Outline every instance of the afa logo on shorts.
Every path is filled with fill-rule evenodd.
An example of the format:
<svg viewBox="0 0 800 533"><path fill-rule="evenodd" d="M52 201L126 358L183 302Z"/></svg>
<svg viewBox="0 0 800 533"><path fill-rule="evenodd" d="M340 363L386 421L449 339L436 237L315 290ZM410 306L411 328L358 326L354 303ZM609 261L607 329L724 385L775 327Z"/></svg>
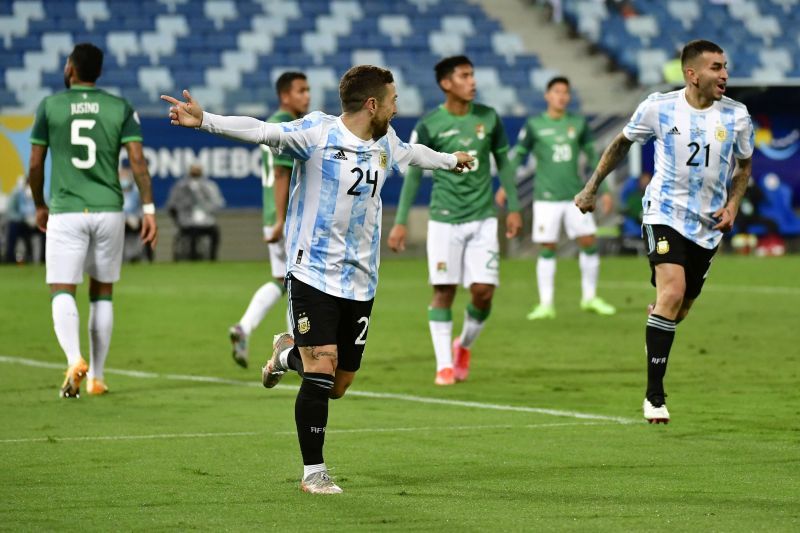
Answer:
<svg viewBox="0 0 800 533"><path fill-rule="evenodd" d="M310 321L308 317L303 314L300 317L297 323L297 329L300 334L305 334L310 331L311 327Z"/></svg>
<svg viewBox="0 0 800 533"><path fill-rule="evenodd" d="M658 241L656 245L656 254L663 255L668 253L670 248L669 243L666 239L662 237Z"/></svg>

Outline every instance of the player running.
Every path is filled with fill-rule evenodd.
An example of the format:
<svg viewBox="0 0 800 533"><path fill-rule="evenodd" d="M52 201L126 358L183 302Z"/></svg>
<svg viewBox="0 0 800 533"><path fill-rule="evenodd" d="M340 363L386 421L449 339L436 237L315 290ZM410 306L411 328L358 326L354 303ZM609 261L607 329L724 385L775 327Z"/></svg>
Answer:
<svg viewBox="0 0 800 533"><path fill-rule="evenodd" d="M154 248L158 237L150 178L142 150L142 137L138 117L127 101L99 89L94 85L102 70L103 52L93 44L83 43L75 46L67 60L64 71L66 90L45 98L39 105L31 135L30 184L36 208L37 226L46 233L46 280L50 287L53 322L57 339L68 360L68 369L59 395L64 398L78 398L83 378L88 377L88 393L97 395L106 393L108 388L104 381L104 368L113 329L112 285L119 280L123 253L125 218L123 211L123 196L118 173L120 148L124 145L143 204L141 239ZM76 285L82 283L84 271L90 276L89 346L90 365L84 360L80 347L79 314L75 299ZM44 199L44 164L48 149L51 148L52 167L49 199Z"/></svg>
<svg viewBox="0 0 800 533"><path fill-rule="evenodd" d="M463 173L441 170L434 171L427 238L427 251L430 282L433 286L433 298L427 312L436 361L435 385L451 385L468 377L471 356L470 349L482 330L490 313L494 291L499 282L499 249L496 210L493 201L490 157L494 156L501 182L509 191L509 213L506 219L506 238L517 236L522 224L512 169L507 156L509 146L502 123L493 108L473 102L476 91L473 65L466 56L454 56L442 60L435 67L436 79L445 95L445 103L422 117L412 134L411 143L418 142L436 150L449 151L464 149L476 158L473 168ZM395 222L387 242L393 251L401 251L405 248L406 224L409 210L418 191L422 171L412 167L405 177ZM461 335L453 340L452 306L458 283L470 290L471 300L466 309Z"/></svg>
<svg viewBox="0 0 800 533"><path fill-rule="evenodd" d="M248 340L251 333L260 323L266 314L282 297L285 292L284 283L286 272L286 258L284 236L284 225L289 194L289 183L294 159L279 154L275 154L266 146L262 144L263 228L263 238L268 244L271 271L273 279L261 286L254 294L244 314L238 323L229 328L229 335L232 345L232 354L236 363L245 368L248 366ZM283 72L276 81L276 90L281 107L266 121L272 123L291 122L306 114L308 110L310 99L309 86L305 74L298 72Z"/></svg>
<svg viewBox="0 0 800 533"><path fill-rule="evenodd" d="M185 103L168 96L161 97L172 104L169 114L172 124L196 128L235 139L267 145L295 159L286 221L287 285L294 334L276 334L272 355L261 373L265 387L273 387L290 368L303 377L295 406L295 417L304 466L301 488L310 493L332 494L343 492L329 477L323 457L329 398L342 398L359 368L366 342L378 276L381 211L380 192L389 171L405 171L409 164L431 169L468 169L473 157L463 152L441 154L422 145L402 143L388 123L396 113L396 92L391 71L366 65L351 68L341 79L339 90L343 113L338 118L318 111L291 123L271 124L247 117L225 117L203 112L202 107L184 90Z"/></svg>
<svg viewBox="0 0 800 533"><path fill-rule="evenodd" d="M594 210L596 192L601 182L624 158L633 142L643 143L655 136L655 172L643 198L643 233L651 269L651 282L656 288L656 303L646 325L647 388L643 406L644 417L651 423L668 423L670 416L666 406L663 380L677 324L685 318L702 288L723 233L731 230L751 173L754 138L752 122L745 105L724 96L728 77L727 62L723 49L711 41L695 40L686 44L682 51L681 60L686 85L683 89L667 93L654 93L641 103L628 124L605 151L593 175L582 191L575 196L575 203L584 213Z"/></svg>
<svg viewBox="0 0 800 533"><path fill-rule="evenodd" d="M592 214L580 212L573 203L574 195L584 187L579 170L579 156L582 151L593 169L597 159L591 132L585 118L567 110L571 97L569 81L564 77L556 77L548 82L544 97L547 104L546 111L528 120L521 130L512 157L514 172L531 153L536 158L536 171L534 189L532 240L541 245L536 267L539 302L527 316L528 320L555 319L554 293L556 266L556 252L562 221L568 238L577 240L580 250L579 254L582 294L580 309L602 315L614 315L615 308L596 295L600 260L595 239L596 227ZM612 205L611 195L603 190L602 201L604 213L610 212ZM505 203L505 190L500 189L497 194L498 203Z"/></svg>

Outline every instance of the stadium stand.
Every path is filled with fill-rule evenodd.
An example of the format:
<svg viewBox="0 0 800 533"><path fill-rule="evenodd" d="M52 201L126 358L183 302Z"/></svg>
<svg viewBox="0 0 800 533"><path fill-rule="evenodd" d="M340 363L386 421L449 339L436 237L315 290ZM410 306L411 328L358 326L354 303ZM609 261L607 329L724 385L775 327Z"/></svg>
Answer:
<svg viewBox="0 0 800 533"><path fill-rule="evenodd" d="M633 15L607 7L605 2L594 0L569 0L564 2L564 16L579 34L593 42L633 76L643 85L659 83L662 62L674 55L685 41L700 37L716 41L727 51L732 78L758 78L763 81L778 82L800 77L800 62L792 59L800 56L800 38L795 30L800 22L800 0L731 0L725 3L708 0L631 0L626 4L636 11Z"/></svg>
<svg viewBox="0 0 800 533"><path fill-rule="evenodd" d="M62 67L73 44L89 40L107 51L101 86L130 100L143 116L163 113L157 92L187 87L222 113L246 112L264 116L278 104L270 84L283 69L299 69L308 72L313 92L312 107L338 113L337 83L341 74L354 63L370 62L391 68L398 76L401 115L418 115L441 102L442 96L434 80L432 67L441 56L466 52L480 69L479 99L496 107L502 115L524 115L544 109L541 89L554 71L543 69L536 55L525 54L520 36L507 33L476 4L441 0L410 0L391 2L376 0L205 0L190 3L186 0L15 0L0 3L0 35L3 52L0 58L0 114L32 113L42 96L63 88ZM371 32L359 31L361 19L371 21Z"/></svg>

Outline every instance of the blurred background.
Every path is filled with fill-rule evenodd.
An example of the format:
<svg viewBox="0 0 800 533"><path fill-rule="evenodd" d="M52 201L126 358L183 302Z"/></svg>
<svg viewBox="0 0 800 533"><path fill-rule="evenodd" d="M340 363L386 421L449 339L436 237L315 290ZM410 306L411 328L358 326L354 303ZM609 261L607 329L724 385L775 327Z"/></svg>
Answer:
<svg viewBox="0 0 800 533"><path fill-rule="evenodd" d="M338 79L350 66L367 63L387 67L394 73L399 95L399 116L392 122L400 137L406 140L419 116L443 102L432 68L441 57L465 53L475 64L479 101L497 108L512 144L526 118L544 111L543 87L555 75L567 75L573 88L572 110L588 116L601 152L647 94L683 86L677 54L684 43L697 37L712 40L724 47L730 63L729 96L747 104L756 126L753 184L748 192L749 209L725 247L736 252L764 256L797 251L800 225L795 212L800 202L800 0L403 0L391 1L369 0L0 0L0 262L23 264L43 260L43 238L32 226L33 209L25 178L30 150L29 135L36 107L43 97L63 89L63 65L75 43L90 42L105 50L104 70L97 86L128 99L140 115L161 230L161 245L154 256L137 247L135 230L141 207L126 169L121 171L130 231L127 260L181 260L188 256L166 207L175 184L193 171L209 182L209 214L214 229L201 244L200 254L207 259L234 260L267 259L261 231L261 157L259 148L169 126L159 94L189 89L210 112L266 117L277 109L274 81L285 70L301 70L308 76L312 97L311 108L339 114ZM641 253L635 204L652 170L652 144L633 151L627 163L608 180L616 197L615 211L599 219L599 235L604 253ZM530 255L530 210L535 164L519 170L518 179L526 217L526 235L505 245L508 255ZM422 255L431 179L426 178L409 221L410 253ZM391 176L383 189L384 229L391 226L403 176Z"/></svg>

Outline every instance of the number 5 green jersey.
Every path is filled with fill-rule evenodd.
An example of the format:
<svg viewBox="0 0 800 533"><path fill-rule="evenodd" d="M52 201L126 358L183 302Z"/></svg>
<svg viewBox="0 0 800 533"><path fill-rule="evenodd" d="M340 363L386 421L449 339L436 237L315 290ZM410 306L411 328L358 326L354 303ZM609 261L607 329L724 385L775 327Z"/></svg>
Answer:
<svg viewBox="0 0 800 533"><path fill-rule="evenodd" d="M49 147L52 160L49 204L50 213L122 211L123 197L118 175L119 155L122 145L128 142L143 140L137 115L126 100L91 86L74 85L69 89L45 98L38 106L30 143Z"/></svg>
<svg viewBox="0 0 800 533"><path fill-rule="evenodd" d="M571 201L584 185L578 169L579 152L583 151L587 156L587 164L593 168L598 161L588 125L583 117L568 112L562 118L554 119L545 112L528 120L520 131L517 144L514 148L513 162L516 169L531 153L536 159L536 173L534 183L534 199L542 201Z"/></svg>
<svg viewBox="0 0 800 533"><path fill-rule="evenodd" d="M503 125L494 109L474 102L465 115L453 115L442 105L423 116L415 127L410 142L422 144L439 152L452 153L458 151L466 152L475 157L472 168L459 174L451 171L437 170L433 172L433 186L430 205L430 220L451 223L462 223L496 216L493 193L490 156L494 155L503 185L509 192L509 209L515 211L519 209L515 187L508 158L509 145ZM400 200L396 222L405 225L408 211L418 189L420 170L411 168L406 175Z"/></svg>

